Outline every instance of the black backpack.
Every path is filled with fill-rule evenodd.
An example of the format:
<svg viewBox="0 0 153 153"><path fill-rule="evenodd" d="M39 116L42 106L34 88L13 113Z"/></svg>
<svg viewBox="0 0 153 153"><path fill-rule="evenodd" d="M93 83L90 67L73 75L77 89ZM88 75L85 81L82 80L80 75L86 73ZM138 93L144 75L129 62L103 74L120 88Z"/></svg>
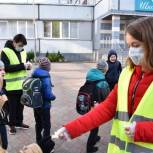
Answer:
<svg viewBox="0 0 153 153"><path fill-rule="evenodd" d="M21 97L21 102L24 106L25 105L29 107L36 108L42 107L43 101L41 91L42 84L40 79L38 78L34 78L30 77L28 78L24 81L22 85L23 93Z"/></svg>
<svg viewBox="0 0 153 153"><path fill-rule="evenodd" d="M93 107L94 105L94 101L98 102L99 100L98 91L96 86L98 82L103 81L105 80L98 80L96 81L86 81L84 85L80 87L77 97L76 104L76 109L78 113L82 115L90 111L92 105Z"/></svg>

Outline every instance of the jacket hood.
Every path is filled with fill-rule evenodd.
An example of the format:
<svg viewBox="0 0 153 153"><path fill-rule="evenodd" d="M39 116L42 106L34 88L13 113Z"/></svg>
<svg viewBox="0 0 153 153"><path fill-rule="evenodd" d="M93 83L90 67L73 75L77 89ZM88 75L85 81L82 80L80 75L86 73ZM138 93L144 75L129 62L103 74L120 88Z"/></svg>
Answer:
<svg viewBox="0 0 153 153"><path fill-rule="evenodd" d="M117 52L115 50L111 49L108 54L108 61L111 61L109 60L111 55L115 55L117 60Z"/></svg>
<svg viewBox="0 0 153 153"><path fill-rule="evenodd" d="M90 69L87 73L86 80L93 81L102 80L100 79L105 79L105 76L103 72L95 68Z"/></svg>
<svg viewBox="0 0 153 153"><path fill-rule="evenodd" d="M37 68L33 71L32 76L33 77L37 77L41 78L46 77L50 77L50 75L48 71L40 68Z"/></svg>
<svg viewBox="0 0 153 153"><path fill-rule="evenodd" d="M9 48L14 50L13 41L11 40L7 40L4 47Z"/></svg>

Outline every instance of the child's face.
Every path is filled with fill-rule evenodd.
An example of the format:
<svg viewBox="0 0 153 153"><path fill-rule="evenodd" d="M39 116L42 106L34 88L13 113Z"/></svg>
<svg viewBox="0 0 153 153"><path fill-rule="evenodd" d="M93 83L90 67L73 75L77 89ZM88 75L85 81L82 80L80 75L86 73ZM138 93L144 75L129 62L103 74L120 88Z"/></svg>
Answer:
<svg viewBox="0 0 153 153"><path fill-rule="evenodd" d="M112 55L111 54L110 59L111 62L115 62L117 58L116 59L116 55Z"/></svg>
<svg viewBox="0 0 153 153"><path fill-rule="evenodd" d="M4 78L5 72L4 68L2 67L0 67L0 77Z"/></svg>

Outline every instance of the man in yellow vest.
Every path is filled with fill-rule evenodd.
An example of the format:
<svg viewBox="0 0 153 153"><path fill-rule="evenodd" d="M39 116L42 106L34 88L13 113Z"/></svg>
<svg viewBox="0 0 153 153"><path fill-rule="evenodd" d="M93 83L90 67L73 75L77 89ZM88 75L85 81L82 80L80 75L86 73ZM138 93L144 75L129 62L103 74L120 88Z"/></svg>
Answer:
<svg viewBox="0 0 153 153"><path fill-rule="evenodd" d="M27 75L26 70L32 69L31 68L32 66L30 62L27 62L27 57L26 52L23 47L28 44L27 43L25 36L21 34L17 34L13 39L13 41L9 40L6 43L1 53L1 60L4 62L6 74L5 76L6 86L7 95L9 102L9 123L10 129L9 133L11 134L15 134L16 132L16 127L26 129L30 128L29 127L29 126L24 124L23 121L23 111L24 107L20 102L20 98L22 94L22 84L24 80Z"/></svg>

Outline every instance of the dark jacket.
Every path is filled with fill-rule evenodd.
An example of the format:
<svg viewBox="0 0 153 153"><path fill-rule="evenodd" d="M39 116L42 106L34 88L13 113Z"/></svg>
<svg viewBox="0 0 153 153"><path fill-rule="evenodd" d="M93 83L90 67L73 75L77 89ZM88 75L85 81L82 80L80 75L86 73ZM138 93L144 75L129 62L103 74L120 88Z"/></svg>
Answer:
<svg viewBox="0 0 153 153"><path fill-rule="evenodd" d="M117 53L113 50L111 50L108 55L108 61L107 59L108 67L109 67L107 72L106 75L106 79L109 85L111 91L113 89L115 84L118 82L119 76L122 70L122 68L121 63L117 60L115 62L111 62L110 60L110 56L113 55L115 55L116 56L116 60L117 58Z"/></svg>
<svg viewBox="0 0 153 153"><path fill-rule="evenodd" d="M56 98L54 94L52 92L52 86L53 86L51 82L51 78L49 72L46 70L39 68L37 68L33 71L32 75L33 76L31 77L40 78L42 82L42 88L43 104L43 108L50 108L51 106L51 100L55 100Z"/></svg>
<svg viewBox="0 0 153 153"><path fill-rule="evenodd" d="M7 100L0 111L0 125L3 125L8 124L8 118L7 120L8 110L8 102ZM3 89L1 92L0 90L0 95L3 95L4 93Z"/></svg>
<svg viewBox="0 0 153 153"><path fill-rule="evenodd" d="M5 70L6 74L8 72L14 72L22 70L26 70L25 69L24 63L21 62L21 56L20 52L17 52L14 47L13 45L13 41L12 40L8 40L5 45L5 47L12 49L15 53L19 60L20 64L12 65L11 66L10 61L7 56L3 51L2 49L1 55L1 59L3 62L5 66ZM8 91L8 93L13 94L22 94L22 90L16 90L12 91Z"/></svg>
<svg viewBox="0 0 153 153"><path fill-rule="evenodd" d="M97 86L98 95L99 99L99 102L104 101L102 100L106 100L105 99L109 93L110 89L109 91L109 86L105 79L105 77L104 73L101 73L103 72L95 68L93 68L91 69L87 72L86 80L90 81L94 81L103 80L99 82L98 82L96 86Z"/></svg>

